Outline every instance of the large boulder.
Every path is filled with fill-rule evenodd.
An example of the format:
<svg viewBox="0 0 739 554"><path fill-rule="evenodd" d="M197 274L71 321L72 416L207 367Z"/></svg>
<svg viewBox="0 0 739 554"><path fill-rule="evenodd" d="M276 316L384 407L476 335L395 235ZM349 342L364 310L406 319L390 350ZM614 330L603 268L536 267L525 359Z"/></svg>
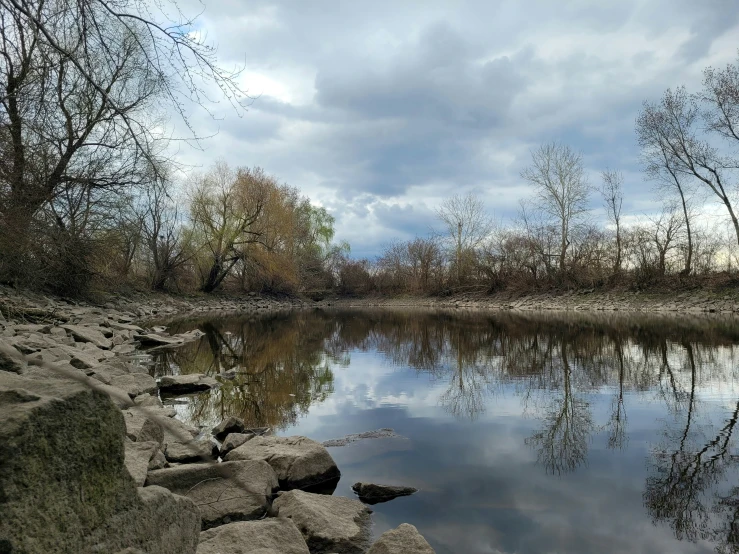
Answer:
<svg viewBox="0 0 739 554"><path fill-rule="evenodd" d="M436 554L433 549L418 531L415 526L405 523L394 529L384 532L377 541L372 546L367 554Z"/></svg>
<svg viewBox="0 0 739 554"><path fill-rule="evenodd" d="M123 411L126 434L132 441L139 442L147 442L151 441L156 442L160 445L164 442L164 433L162 427L155 417L149 416L144 408L132 408Z"/></svg>
<svg viewBox="0 0 739 554"><path fill-rule="evenodd" d="M204 531L200 534L200 542L197 549L197 554L240 554L248 552L262 554L309 554L310 552L302 535L293 522L286 518L269 518L264 520L232 523Z"/></svg>
<svg viewBox="0 0 739 554"><path fill-rule="evenodd" d="M109 384L123 390L133 398L143 394L152 393L156 393L157 388L157 384L154 378L147 374L141 373L132 373L124 375L118 376L112 378Z"/></svg>
<svg viewBox="0 0 739 554"><path fill-rule="evenodd" d="M272 495L278 486L277 478L269 465L261 461L241 461L237 462L192 464L168 468L149 472L145 485L156 485L164 487L176 494L181 494L192 499L201 511L202 528L206 529L229 522L259 519L265 515L270 508Z"/></svg>
<svg viewBox="0 0 739 554"><path fill-rule="evenodd" d="M291 518L303 535L312 554L339 552L346 554L360 554L366 552L370 542L370 510L359 501L343 497L330 496L310 493L299 490L292 490L281 494L273 503L280 517Z"/></svg>
<svg viewBox="0 0 739 554"><path fill-rule="evenodd" d="M220 448L220 456L225 457L228 453L242 445L251 439L255 437L255 435L251 433L229 433L223 441Z"/></svg>
<svg viewBox="0 0 739 554"><path fill-rule="evenodd" d="M407 496L415 493L418 489L411 487L387 485L357 482L352 487L353 491L358 495L361 501L367 504L375 504L388 501L401 496Z"/></svg>
<svg viewBox="0 0 739 554"><path fill-rule="evenodd" d="M215 444L206 439L195 439L185 442L170 442L166 444L165 453L166 461L174 463L184 463L205 462L210 461L217 457L217 448L215 448L215 456L214 451Z"/></svg>
<svg viewBox="0 0 739 554"><path fill-rule="evenodd" d="M257 436L228 453L224 459L228 461L239 460L264 460L272 466L279 480L281 488L286 490L319 486L337 482L340 476L340 472L335 462L326 449L320 443L301 436L284 437L266 436Z"/></svg>
<svg viewBox="0 0 739 554"><path fill-rule="evenodd" d="M179 375L163 376L160 380L159 385L160 391L163 395L174 396L207 391L219 385L218 381L202 374L190 374L186 375Z"/></svg>
<svg viewBox="0 0 739 554"><path fill-rule="evenodd" d="M13 553L116 552L132 546L146 552L179 553L194 553L199 531L197 509L191 501L163 490L139 493L124 464L124 442L125 428L122 413L105 394L76 381L48 376L43 380L0 371L0 546L0 550Z"/></svg>

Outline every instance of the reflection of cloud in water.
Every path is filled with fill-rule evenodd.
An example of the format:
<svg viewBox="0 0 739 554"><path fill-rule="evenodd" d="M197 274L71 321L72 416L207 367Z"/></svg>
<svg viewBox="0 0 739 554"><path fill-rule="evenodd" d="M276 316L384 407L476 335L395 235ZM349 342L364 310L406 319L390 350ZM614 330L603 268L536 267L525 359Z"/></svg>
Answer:
<svg viewBox="0 0 739 554"><path fill-rule="evenodd" d="M372 311L327 313L314 311L272 316L250 322L231 320L182 322L171 331L199 327L207 333L205 339L158 357L155 371L212 372L239 366L239 375L215 393L199 396L184 408L192 420L209 425L226 415L240 415L252 426L267 425L320 440L388 426L411 439L401 445L385 440L331 450L345 475L336 494L351 495L348 481L374 479L421 488L420 494L383 505L376 513L377 533L412 517L439 552L711 552L718 545L726 552L736 552L739 493L731 485L737 482L737 455L731 414L736 405L739 332L732 321L653 318L505 314L442 314L425 311L397 312Z"/></svg>

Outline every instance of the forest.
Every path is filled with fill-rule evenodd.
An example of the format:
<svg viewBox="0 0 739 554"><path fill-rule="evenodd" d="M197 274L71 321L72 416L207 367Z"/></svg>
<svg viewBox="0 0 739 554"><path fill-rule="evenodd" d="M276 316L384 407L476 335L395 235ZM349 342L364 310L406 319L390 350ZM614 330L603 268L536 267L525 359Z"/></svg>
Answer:
<svg viewBox="0 0 739 554"><path fill-rule="evenodd" d="M699 285L717 277L731 283L738 264L739 220L736 203L739 131L739 65L705 69L701 90L668 89L659 100L646 99L635 123L645 187L652 187L659 202L659 210L632 214L624 211L624 174L617 168L587 168L582 154L561 141L544 142L533 150L520 179L530 188L515 218L502 222L492 218L483 194L451 196L436 208L437 218L426 235L390 243L375 259L355 259L348 243L335 240L335 216L261 166L231 167L215 155L209 168L187 166L176 154L176 144L184 141L208 149L208 138L200 136L192 121L193 110L208 110L211 90L217 90L239 118L252 100L240 86L239 71L219 66L215 48L191 30L196 21L165 11L154 14L148 3L83 0L0 0L0 283L78 297L97 291L149 290L210 293L220 290L321 296L330 293L349 295L444 294L472 290L481 292L623 287L650 288L676 282Z"/></svg>

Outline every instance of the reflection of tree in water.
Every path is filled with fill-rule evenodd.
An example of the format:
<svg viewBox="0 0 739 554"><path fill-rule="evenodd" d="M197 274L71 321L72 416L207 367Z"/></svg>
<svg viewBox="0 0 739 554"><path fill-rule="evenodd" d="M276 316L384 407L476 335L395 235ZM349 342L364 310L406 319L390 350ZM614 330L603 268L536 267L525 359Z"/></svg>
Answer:
<svg viewBox="0 0 739 554"><path fill-rule="evenodd" d="M685 417L682 425L666 430L664 443L652 451L652 475L647 479L644 500L647 509L656 522L667 522L673 529L677 538L693 541L701 539L715 541L719 552L734 553L739 552L739 487L727 488L727 482L738 477L735 464L739 457L732 440L739 413L739 403L737 403L732 414L717 431L706 434L704 427L698 424L698 400L696 394L699 379L694 346L686 342L684 346L686 359L690 372L690 381L687 390L680 390L677 379L668 373L668 384L675 389L668 397L684 404L680 411L673 405L675 415ZM663 357L663 366L667 360Z"/></svg>
<svg viewBox="0 0 739 554"><path fill-rule="evenodd" d="M163 368L176 368L183 374L206 373L214 376L231 369L236 373L232 379L219 377L222 383L220 388L209 393L193 396L188 406L191 420L197 424L217 422L229 415L235 415L244 419L248 426L283 428L295 423L300 415L306 413L311 403L323 401L333 390L333 374L330 368L331 359L324 351L323 344L333 325L329 318L315 319L309 322L286 314L250 320L194 321L180 323L170 330L177 333L181 328L199 328L206 334L202 339L173 350L157 352L155 356L155 369L161 372Z"/></svg>
<svg viewBox="0 0 739 554"><path fill-rule="evenodd" d="M679 538L693 539L706 538L722 543L724 552L736 552L739 515L739 487L729 487L737 458L730 445L737 412L719 429L697 422L700 386L708 383L729 382L737 378L738 327L715 320L601 318L594 316L529 316L511 313L484 314L423 311L396 312L380 311L301 312L250 320L190 321L170 329L173 333L198 327L207 334L202 340L156 356L156 371L206 372L213 374L236 368L237 376L218 391L195 398L191 406L195 421L212 423L227 415L240 415L252 426L288 427L315 402L323 401L332 391L333 367L349 365L351 351L376 351L393 363L445 384L438 402L456 417L473 419L495 403L494 392L505 389L520 394L527 412L541 420L537 431L528 439L546 470L556 474L575 470L585 462L592 441L601 433L608 449L622 449L628 444L627 405L630 392L654 391L681 423L679 431L667 431L664 442L652 455L653 470L643 499L655 520L670 522ZM612 394L609 414L602 425L595 425L587 395L600 390Z"/></svg>
<svg viewBox="0 0 739 554"><path fill-rule="evenodd" d="M557 366L561 367L562 377L562 384L559 388L559 394L552 397L543 417L543 427L526 441L538 450L539 461L543 464L547 471L556 474L572 471L586 461L589 437L593 427L593 423L589 403L578 396L573 387L573 377L568 355L568 344L564 341L560 347L560 358Z"/></svg>

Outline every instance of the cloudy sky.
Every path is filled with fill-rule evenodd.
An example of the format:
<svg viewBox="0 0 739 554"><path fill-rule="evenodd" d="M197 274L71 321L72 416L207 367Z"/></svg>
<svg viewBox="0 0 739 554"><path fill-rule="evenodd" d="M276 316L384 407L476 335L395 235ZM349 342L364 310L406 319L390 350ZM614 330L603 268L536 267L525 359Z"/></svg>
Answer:
<svg viewBox="0 0 739 554"><path fill-rule="evenodd" d="M243 83L256 98L242 118L222 104L215 110L217 121L199 112L192 120L200 134L217 133L200 152L181 151L188 162L205 166L217 158L242 166L258 165L300 189L316 203L325 206L337 219L337 239L350 241L354 256L375 256L389 240L424 235L436 225L434 209L453 194L472 192L481 196L495 217L504 221L515 216L519 200L531 193L518 174L530 161L530 150L545 141L558 140L582 151L591 182L597 183L599 171L607 167L623 170L627 195L624 210L635 215L654 209L653 194L640 173L633 127L642 100L657 99L666 88L683 84L694 90L700 86L702 69L709 65L720 66L735 60L739 43L739 11L734 0L568 0L400 0L206 0L199 24L210 41L217 43L222 64L244 64ZM183 10L200 9L194 0L185 0ZM593 198L594 211L601 204Z"/></svg>

